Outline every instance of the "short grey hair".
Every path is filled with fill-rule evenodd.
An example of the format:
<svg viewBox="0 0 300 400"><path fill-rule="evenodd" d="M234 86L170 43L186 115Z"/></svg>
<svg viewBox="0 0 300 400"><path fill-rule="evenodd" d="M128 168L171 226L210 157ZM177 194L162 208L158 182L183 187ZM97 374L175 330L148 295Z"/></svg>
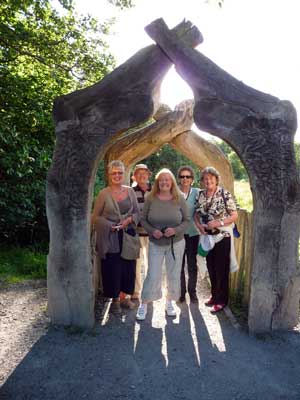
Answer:
<svg viewBox="0 0 300 400"><path fill-rule="evenodd" d="M201 172L201 182L203 182L204 176L208 174L215 176L217 181L217 184L219 184L220 180L220 172L219 174L218 170L211 166L207 166L209 167L205 167Z"/></svg>
<svg viewBox="0 0 300 400"><path fill-rule="evenodd" d="M119 160L112 160L108 165L107 169L109 174L111 172L113 168L119 168L123 170L125 173L125 167L123 162Z"/></svg>

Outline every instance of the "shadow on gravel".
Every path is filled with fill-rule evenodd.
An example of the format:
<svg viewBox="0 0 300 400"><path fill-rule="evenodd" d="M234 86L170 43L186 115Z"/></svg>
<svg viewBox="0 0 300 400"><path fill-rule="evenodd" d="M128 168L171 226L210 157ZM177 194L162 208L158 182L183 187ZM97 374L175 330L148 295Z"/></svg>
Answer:
<svg viewBox="0 0 300 400"><path fill-rule="evenodd" d="M138 324L135 320L135 310L126 312L120 317L110 315L103 325L99 322L92 332L86 333L60 328L50 327L44 336L39 338L23 360L15 369L0 390L0 400L75 400L79 399L100 400L126 399L135 400L172 400L176 399L187 400L210 399L235 400L295 400L300 398L300 334L288 334L264 340L250 337L244 332L233 328L223 313L212 318L207 310L200 311L198 306L182 304L180 316L176 319L165 318L162 310L154 309L150 305L146 320ZM161 317L155 320L157 313L161 313Z"/></svg>

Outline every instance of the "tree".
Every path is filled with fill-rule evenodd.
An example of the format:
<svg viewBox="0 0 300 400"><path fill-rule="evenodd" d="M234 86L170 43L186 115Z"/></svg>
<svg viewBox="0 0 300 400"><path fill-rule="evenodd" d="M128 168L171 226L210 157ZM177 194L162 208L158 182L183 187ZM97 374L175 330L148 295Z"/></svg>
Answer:
<svg viewBox="0 0 300 400"><path fill-rule="evenodd" d="M235 180L249 180L249 178L246 170L240 159L234 150L225 142L221 140L216 140L212 139L211 141L221 149L226 157L228 158L231 164Z"/></svg>
<svg viewBox="0 0 300 400"><path fill-rule="evenodd" d="M141 163L145 163L149 168L152 172L153 171L155 175L159 170L163 168L167 168L171 170L174 174L177 179L177 172L180 167L185 165L189 165L194 169L195 173L195 183L198 184L199 182L200 172L198 166L194 164L186 157L174 149L168 144L166 144L158 151L147 158L141 161ZM151 177L154 179L154 176Z"/></svg>
<svg viewBox="0 0 300 400"><path fill-rule="evenodd" d="M3 0L0 4L0 182L0 241L26 243L47 238L47 223L45 213L45 180L47 171L50 165L55 138L51 113L54 98L99 81L114 67L114 61L104 40L109 32L110 22L106 21L100 24L97 20L89 16L77 17L71 0L59 0L62 6L59 13L48 0ZM123 0L112 3L120 7L126 7L131 5L130 1Z"/></svg>

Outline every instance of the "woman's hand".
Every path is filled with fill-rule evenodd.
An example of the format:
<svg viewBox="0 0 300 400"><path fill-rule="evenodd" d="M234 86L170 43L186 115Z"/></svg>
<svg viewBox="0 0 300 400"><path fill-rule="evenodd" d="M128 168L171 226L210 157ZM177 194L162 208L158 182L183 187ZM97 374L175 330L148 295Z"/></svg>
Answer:
<svg viewBox="0 0 300 400"><path fill-rule="evenodd" d="M128 217L121 222L120 225L123 227L120 229L125 229L127 226L133 222L132 216L130 216Z"/></svg>
<svg viewBox="0 0 300 400"><path fill-rule="evenodd" d="M205 224L200 224L198 220L196 219L194 219L195 224L197 228L200 232L202 235L206 235L207 233L205 229L207 228L207 225Z"/></svg>
<svg viewBox="0 0 300 400"><path fill-rule="evenodd" d="M213 221L209 221L207 225L207 229L211 230L214 229L219 228L221 225L219 220L211 220Z"/></svg>
<svg viewBox="0 0 300 400"><path fill-rule="evenodd" d="M176 230L174 228L168 227L170 228L166 228L164 232L164 236L169 238L170 237L175 235L176 234Z"/></svg>
<svg viewBox="0 0 300 400"><path fill-rule="evenodd" d="M159 230L155 230L152 234L155 239L160 239L163 235L163 233Z"/></svg>

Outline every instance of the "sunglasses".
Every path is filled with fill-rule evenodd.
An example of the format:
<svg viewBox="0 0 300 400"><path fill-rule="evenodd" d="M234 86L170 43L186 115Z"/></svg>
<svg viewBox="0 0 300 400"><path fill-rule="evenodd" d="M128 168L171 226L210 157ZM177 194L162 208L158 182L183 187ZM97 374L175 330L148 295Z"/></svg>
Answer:
<svg viewBox="0 0 300 400"><path fill-rule="evenodd" d="M180 175L179 178L182 179L192 179L192 176L188 175Z"/></svg>
<svg viewBox="0 0 300 400"><path fill-rule="evenodd" d="M118 175L122 175L125 173L123 172L119 171L121 172L112 172L110 175L114 176Z"/></svg>

